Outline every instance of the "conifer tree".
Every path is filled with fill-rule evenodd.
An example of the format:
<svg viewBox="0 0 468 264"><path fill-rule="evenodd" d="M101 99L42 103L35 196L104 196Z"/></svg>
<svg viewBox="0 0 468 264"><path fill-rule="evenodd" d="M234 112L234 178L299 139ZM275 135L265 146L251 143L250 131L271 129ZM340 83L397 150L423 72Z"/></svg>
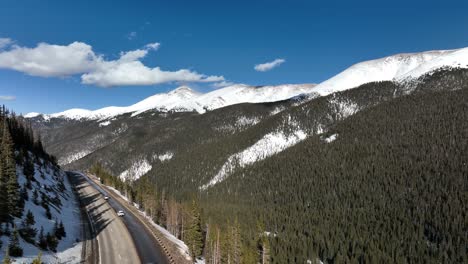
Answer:
<svg viewBox="0 0 468 264"><path fill-rule="evenodd" d="M38 237L38 244L41 249L46 250L48 246L47 244L47 240L45 236L44 235L44 230L42 226L41 227Z"/></svg>
<svg viewBox="0 0 468 264"><path fill-rule="evenodd" d="M17 181L16 170L16 163L14 158L14 154L13 143L10 133L7 128L4 128L2 138L2 151L3 171L3 175L6 179L6 192L8 201L7 202L7 211L11 216L15 216L20 217L23 209L18 207L20 198L19 191L19 185Z"/></svg>
<svg viewBox="0 0 468 264"><path fill-rule="evenodd" d="M200 211L197 203L194 199L192 202L191 214L191 218L189 228L187 231L187 241L191 254L194 259L202 254L203 246L203 236L201 226L201 220Z"/></svg>
<svg viewBox="0 0 468 264"><path fill-rule="evenodd" d="M31 243L34 243L34 239L36 235L37 231L34 227L35 221L34 216L30 210L28 210L28 211L25 218L22 223L22 228L20 231L21 236L27 241Z"/></svg>
<svg viewBox="0 0 468 264"><path fill-rule="evenodd" d="M10 238L9 245L9 252L11 256L16 257L21 257L23 254L23 250L20 245L19 240L19 236L17 228L15 227L12 234Z"/></svg>

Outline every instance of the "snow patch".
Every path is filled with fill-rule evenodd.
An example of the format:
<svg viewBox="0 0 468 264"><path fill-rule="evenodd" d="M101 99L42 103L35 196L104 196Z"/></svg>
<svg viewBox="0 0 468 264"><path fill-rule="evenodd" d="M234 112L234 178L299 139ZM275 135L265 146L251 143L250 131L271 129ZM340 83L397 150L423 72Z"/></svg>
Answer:
<svg viewBox="0 0 468 264"><path fill-rule="evenodd" d="M341 100L336 98L332 98L329 102L331 104L335 111L334 111L338 118L340 120L344 119L354 114L359 111L359 106L355 103L350 100Z"/></svg>
<svg viewBox="0 0 468 264"><path fill-rule="evenodd" d="M58 162L61 166L69 164L86 156L93 152L89 150L84 150L79 152L78 152L65 157L66 158L60 158Z"/></svg>
<svg viewBox="0 0 468 264"><path fill-rule="evenodd" d="M260 118L256 117L247 117L243 116L239 118L238 119L236 122L237 125L240 126L244 127L247 126L252 126L260 122Z"/></svg>
<svg viewBox="0 0 468 264"><path fill-rule="evenodd" d="M35 112L31 112L23 116L26 118L33 118L38 116L42 114L40 113Z"/></svg>
<svg viewBox="0 0 468 264"><path fill-rule="evenodd" d="M337 134L333 134L331 135L323 140L325 140L325 142L330 143L336 140L337 136Z"/></svg>
<svg viewBox="0 0 468 264"><path fill-rule="evenodd" d="M161 161L162 162L164 162L172 159L174 155L174 153L172 152L166 152L166 153L158 155L159 154L155 154L153 157L153 160L156 160L157 159Z"/></svg>
<svg viewBox="0 0 468 264"><path fill-rule="evenodd" d="M104 127L110 125L111 122L109 121L105 121L100 123L99 122L99 127Z"/></svg>
<svg viewBox="0 0 468 264"><path fill-rule="evenodd" d="M138 179L152 169L152 165L145 159L143 159L133 163L130 168L121 173L119 176L122 180L126 181L128 180L133 181Z"/></svg>
<svg viewBox="0 0 468 264"><path fill-rule="evenodd" d="M241 167L241 168L267 158L284 150L292 146L305 139L308 135L302 130L298 130L288 135L282 132L276 132L267 134L253 145L246 149L229 157L228 159L223 165L219 171L210 181L210 182L200 187L201 190L205 190L226 179L229 175L233 173L236 168Z"/></svg>

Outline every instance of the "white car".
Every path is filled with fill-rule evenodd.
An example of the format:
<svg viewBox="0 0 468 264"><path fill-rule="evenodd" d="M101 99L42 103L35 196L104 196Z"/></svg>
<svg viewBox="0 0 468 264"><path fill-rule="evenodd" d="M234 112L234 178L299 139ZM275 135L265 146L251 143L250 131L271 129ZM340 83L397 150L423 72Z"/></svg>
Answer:
<svg viewBox="0 0 468 264"><path fill-rule="evenodd" d="M120 209L117 213L117 215L120 217L122 217L126 214L121 210Z"/></svg>
<svg viewBox="0 0 468 264"><path fill-rule="evenodd" d="M108 200L110 198L108 196L104 196L104 200Z"/></svg>

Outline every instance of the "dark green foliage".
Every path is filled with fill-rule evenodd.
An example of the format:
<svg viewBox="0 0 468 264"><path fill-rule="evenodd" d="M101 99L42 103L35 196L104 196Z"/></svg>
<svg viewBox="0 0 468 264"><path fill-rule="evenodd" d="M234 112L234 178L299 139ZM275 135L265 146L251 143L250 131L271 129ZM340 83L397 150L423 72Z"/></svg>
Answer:
<svg viewBox="0 0 468 264"><path fill-rule="evenodd" d="M18 231L15 227L10 238L8 249L10 256L15 257L19 257L23 256L23 250L20 245L19 240L19 235Z"/></svg>
<svg viewBox="0 0 468 264"><path fill-rule="evenodd" d="M50 250L54 252L56 252L56 250L58 243L57 237L53 234L47 233L46 237L47 245Z"/></svg>
<svg viewBox="0 0 468 264"><path fill-rule="evenodd" d="M186 231L186 242L192 256L194 258L201 256L203 248L203 244L204 244L202 231L201 226L201 221L200 210L197 202L193 199L190 213L190 217L188 229Z"/></svg>
<svg viewBox="0 0 468 264"><path fill-rule="evenodd" d="M66 233L65 228L62 221L60 221L60 222L55 229L55 233L56 237L60 240L65 237L66 237Z"/></svg>
<svg viewBox="0 0 468 264"><path fill-rule="evenodd" d="M31 183L34 179L34 174L35 170L34 169L34 165L32 161L29 157L29 155L25 155L26 158L24 159L23 168L23 172L26 177L27 181L27 183L26 185L28 189L31 189Z"/></svg>
<svg viewBox="0 0 468 264"><path fill-rule="evenodd" d="M22 225L20 230L19 231L20 234L23 239L29 243L30 243L34 244L37 231L34 227L35 221L34 216L30 210L29 209L23 221L22 220Z"/></svg>
<svg viewBox="0 0 468 264"><path fill-rule="evenodd" d="M77 122L56 120L44 125L50 132L46 137L48 142L59 140L47 145L63 154L74 153L66 143L71 139L64 131L71 131L73 144L96 144L96 138L103 138L95 152L69 165L73 169L85 169L100 161L92 170L105 184L115 186L137 203L156 221L187 242L194 257L201 247L208 263L234 262L239 248L236 240L241 241L241 263L302 263L319 260L330 263L466 263L468 252L468 177L468 106L468 70L453 69L436 72L404 85L391 82L370 83L354 89L303 102L288 101L269 104L243 104L220 109L201 115L190 113L146 113L136 118L125 115L113 120L111 125L101 129L94 121ZM247 148L272 131L280 131L287 134L300 128L312 136L279 154L234 171L227 179L204 191L199 189L217 173L228 157ZM135 182L122 182L116 175L129 168L134 158L142 156L153 163L153 170ZM234 125L240 116L260 120L255 125L241 127ZM153 158L161 150L176 153L171 160L162 162ZM199 210L193 211L191 202L194 196L198 202ZM324 139L336 134L338 139L326 144ZM203 241L202 247L194 246L193 241ZM271 115L278 108L285 108L282 112ZM203 235L195 240L192 232ZM60 131L54 130L53 126L60 127Z"/></svg>
<svg viewBox="0 0 468 264"><path fill-rule="evenodd" d="M41 227L38 237L38 245L41 249L46 250L47 250L48 246L47 239L48 238L44 236L44 230L42 226Z"/></svg>

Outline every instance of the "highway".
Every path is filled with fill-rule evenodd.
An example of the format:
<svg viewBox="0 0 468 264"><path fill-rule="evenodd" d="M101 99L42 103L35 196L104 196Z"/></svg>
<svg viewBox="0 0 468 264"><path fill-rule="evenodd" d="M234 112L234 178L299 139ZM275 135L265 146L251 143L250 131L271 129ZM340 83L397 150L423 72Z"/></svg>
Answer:
<svg viewBox="0 0 468 264"><path fill-rule="evenodd" d="M100 263L104 264L125 263L143 263L148 264L153 263L162 264L169 263L166 257L153 236L133 213L125 209L118 199L114 199L115 194L109 193L85 176L77 173L71 173L70 177L75 184L77 192L87 210L93 226L95 230L94 232L98 242ZM126 214L122 217L117 217L116 211L123 210ZM104 200L105 195L110 197L109 201Z"/></svg>

